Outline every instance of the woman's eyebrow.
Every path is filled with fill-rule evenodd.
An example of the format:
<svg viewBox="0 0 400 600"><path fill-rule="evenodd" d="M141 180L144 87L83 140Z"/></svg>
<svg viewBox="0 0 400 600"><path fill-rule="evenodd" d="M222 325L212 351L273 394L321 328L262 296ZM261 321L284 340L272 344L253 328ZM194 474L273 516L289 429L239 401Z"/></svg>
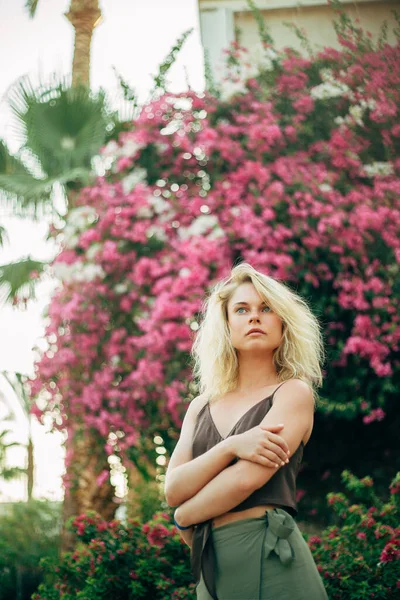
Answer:
<svg viewBox="0 0 400 600"><path fill-rule="evenodd" d="M233 305L234 306L241 304L249 305L248 304L248 303L244 301L240 302L238 302ZM266 304L264 305L268 304L264 301L263 301L259 304L261 305Z"/></svg>

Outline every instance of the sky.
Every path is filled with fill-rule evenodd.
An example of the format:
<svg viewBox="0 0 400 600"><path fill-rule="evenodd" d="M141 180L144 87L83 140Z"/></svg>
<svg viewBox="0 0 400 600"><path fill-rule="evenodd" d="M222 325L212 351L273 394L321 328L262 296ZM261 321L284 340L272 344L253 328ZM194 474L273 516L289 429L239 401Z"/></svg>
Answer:
<svg viewBox="0 0 400 600"><path fill-rule="evenodd" d="M187 79L193 89L200 91L204 85L202 52L199 29L197 0L99 0L104 19L94 32L91 55L91 85L94 90L104 88L118 107L119 88L113 68L137 91L142 102L147 98L154 75L175 42L188 28L194 29L169 74L170 90L176 92L187 89ZM0 52L4 60L0 72L0 137L5 140L12 152L16 152L20 145L14 119L7 105L7 93L18 78L27 75L35 82L46 79L54 73L61 75L70 74L73 52L74 30L64 15L69 5L69 0L40 0L36 15L32 20L25 9L25 0L0 0ZM56 285L54 281L46 280L38 287L37 300L29 303L25 312L0 303L0 371L18 372L32 374L35 355L33 348L41 345L45 322L44 313ZM46 240L48 224L45 220L37 223L12 217L6 209L0 207L0 224L7 229L8 241L0 251L0 265L29 256L39 260L50 260L58 250L53 243ZM34 423L35 460L37 469L34 496L56 500L62 499L61 476L63 469L63 452L60 434L50 434L44 426ZM27 422L11 389L0 376L0 421L11 409L15 414L12 439L26 445L27 433ZM1 483L0 502L26 499L25 482ZM16 448L9 457L13 465L24 466L26 451Z"/></svg>

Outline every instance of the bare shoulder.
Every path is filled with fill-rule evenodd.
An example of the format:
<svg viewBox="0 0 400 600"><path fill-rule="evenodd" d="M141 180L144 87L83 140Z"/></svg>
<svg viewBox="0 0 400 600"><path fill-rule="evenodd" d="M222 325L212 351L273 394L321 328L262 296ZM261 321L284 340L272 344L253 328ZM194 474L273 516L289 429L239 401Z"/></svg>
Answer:
<svg viewBox="0 0 400 600"><path fill-rule="evenodd" d="M205 405L207 402L207 394L203 393L195 397L190 403L188 407L188 413L190 412L191 417L195 419L196 419L199 413Z"/></svg>
<svg viewBox="0 0 400 600"><path fill-rule="evenodd" d="M294 378L286 381L278 390L274 398L274 402L289 402L299 404L305 407L309 407L314 409L314 397L312 388L308 383L300 379Z"/></svg>
<svg viewBox="0 0 400 600"><path fill-rule="evenodd" d="M302 439L304 445L308 444L313 428L315 405L314 395L311 385L300 379L294 378L287 381L281 386L277 392L273 403L281 413L282 421L287 420L292 416L295 415L297 426L302 422L305 431L305 435Z"/></svg>

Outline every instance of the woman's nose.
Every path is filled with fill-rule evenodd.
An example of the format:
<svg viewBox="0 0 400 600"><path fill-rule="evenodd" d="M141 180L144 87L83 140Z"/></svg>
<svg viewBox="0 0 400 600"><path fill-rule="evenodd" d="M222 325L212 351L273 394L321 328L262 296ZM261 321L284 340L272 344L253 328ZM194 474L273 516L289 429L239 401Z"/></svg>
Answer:
<svg viewBox="0 0 400 600"><path fill-rule="evenodd" d="M251 315L250 315L249 319L251 323L253 320L260 321L260 319L258 315L258 313L256 313Z"/></svg>

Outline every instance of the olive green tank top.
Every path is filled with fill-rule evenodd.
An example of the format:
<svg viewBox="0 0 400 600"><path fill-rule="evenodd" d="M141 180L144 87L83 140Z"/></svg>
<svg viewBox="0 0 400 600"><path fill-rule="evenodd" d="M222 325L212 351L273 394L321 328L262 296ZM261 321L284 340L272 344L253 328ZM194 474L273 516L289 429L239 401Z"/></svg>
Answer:
<svg viewBox="0 0 400 600"><path fill-rule="evenodd" d="M248 498L228 512L236 512L260 505L274 504L282 508L294 517L297 515L296 491L296 480L303 455L304 444L302 441L297 449L290 458L288 463L281 467L266 484L252 493ZM228 437L242 433L260 424L263 419L272 406L275 393L285 382L283 382L274 392L250 408L237 422L225 438L220 435L211 416L209 401L205 404L198 414L194 431L192 443L192 449L193 459L208 451L214 446ZM195 526L192 543L191 556L192 571L197 583L200 579L200 573L203 572L203 577L211 596L215 598L214 564L215 564L210 535L212 518ZM235 458L228 466L234 464L239 459Z"/></svg>

